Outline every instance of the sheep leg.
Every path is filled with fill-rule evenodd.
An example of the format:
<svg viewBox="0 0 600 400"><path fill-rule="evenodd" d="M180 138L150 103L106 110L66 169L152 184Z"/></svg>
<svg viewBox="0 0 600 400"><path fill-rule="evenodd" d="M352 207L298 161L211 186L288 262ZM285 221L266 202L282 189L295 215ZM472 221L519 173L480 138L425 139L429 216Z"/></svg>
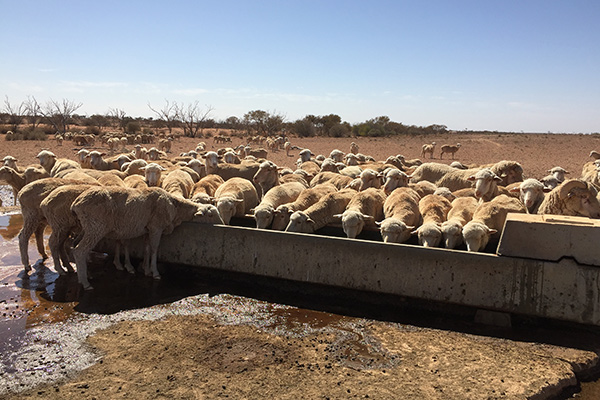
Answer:
<svg viewBox="0 0 600 400"><path fill-rule="evenodd" d="M55 228L52 232L49 238L49 245L52 258L54 263L54 267L56 271L59 275L65 275L66 272L61 263L61 257L64 262L62 251L62 243L59 230Z"/></svg>
<svg viewBox="0 0 600 400"><path fill-rule="evenodd" d="M13 189L13 206L16 206L17 204L18 194L18 190L14 188Z"/></svg>
<svg viewBox="0 0 600 400"><path fill-rule="evenodd" d="M29 216L28 214L24 214L23 217L24 223L22 228L18 235L22 266L23 264L26 273L32 270L29 260L28 249L29 239L36 230L39 223L35 216Z"/></svg>
<svg viewBox="0 0 600 400"><path fill-rule="evenodd" d="M75 272L71 264L71 262L69 256L68 247L69 247L66 243L66 239L62 244L60 250L60 255L62 262L63 268L67 267L66 268L67 272L69 273L73 273Z"/></svg>
<svg viewBox="0 0 600 400"><path fill-rule="evenodd" d="M149 276L151 275L150 266L150 245L149 240L147 235L146 234L144 241L144 256L143 263L142 263L145 276Z"/></svg>
<svg viewBox="0 0 600 400"><path fill-rule="evenodd" d="M134 274L135 273L135 269L132 264L130 259L129 248L127 244L124 244L124 253L125 261L124 266L128 273Z"/></svg>
<svg viewBox="0 0 600 400"><path fill-rule="evenodd" d="M39 253L44 260L48 258L48 256L46 253L44 244L43 239L44 231L47 224L44 222L40 222L37 227L35 231L35 236L37 248Z"/></svg>
<svg viewBox="0 0 600 400"><path fill-rule="evenodd" d="M121 271L124 269L122 264L120 260L120 253L121 241L116 241L115 246L115 252L113 262L117 270Z"/></svg>
<svg viewBox="0 0 600 400"><path fill-rule="evenodd" d="M161 230L158 232L150 232L148 236L149 238L150 263L150 268L152 273L152 277L157 280L161 279L160 275L157 268L157 254L160 241L162 234Z"/></svg>
<svg viewBox="0 0 600 400"><path fill-rule="evenodd" d="M78 244L73 251L74 256L77 268L78 280L85 290L92 290L93 288L89 282L87 270L87 258L91 251L97 244L104 235L103 233L100 235L88 234L86 231Z"/></svg>

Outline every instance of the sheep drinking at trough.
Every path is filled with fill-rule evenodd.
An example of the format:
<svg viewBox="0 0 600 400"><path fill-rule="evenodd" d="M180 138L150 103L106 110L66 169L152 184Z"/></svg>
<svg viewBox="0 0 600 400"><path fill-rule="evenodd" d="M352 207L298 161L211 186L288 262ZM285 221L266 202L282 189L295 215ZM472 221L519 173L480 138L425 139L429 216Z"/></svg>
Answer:
<svg viewBox="0 0 600 400"><path fill-rule="evenodd" d="M467 246L468 251L476 252L484 250L493 234L499 237L504 225L507 214L511 212L520 213L525 213L526 209L519 199L505 195L499 195L490 201L479 204L474 212L472 220L467 223L463 228L463 239Z"/></svg>
<svg viewBox="0 0 600 400"><path fill-rule="evenodd" d="M290 216L290 220L285 230L289 232L295 232L312 233L325 226L330 223L335 221L334 215L342 213L351 199L357 192L352 189L345 189L338 192L331 193L323 197L319 201L303 211L296 211Z"/></svg>
<svg viewBox="0 0 600 400"><path fill-rule="evenodd" d="M193 220L210 223L221 223L220 217L214 206L198 204L174 196L159 188L133 189L114 187L94 187L85 191L73 202L71 209L81 224L82 236L73 253L77 267L79 281L86 290L92 289L87 276L87 256L103 237L118 240L125 240L145 236L146 240L146 249L144 270L147 275L151 274L156 279L161 279L157 267L157 249L162 235L167 234L184 221Z"/></svg>
<svg viewBox="0 0 600 400"><path fill-rule="evenodd" d="M448 213L447 219L441 226L443 239L445 248L454 249L463 243L462 229L472 218L479 201L472 197L458 197L452 201L451 205L452 207Z"/></svg>
<svg viewBox="0 0 600 400"><path fill-rule="evenodd" d="M374 221L381 221L383 218L383 206L387 196L381 189L369 188L365 190L357 193L351 199L343 213L334 215L334 218L341 218L343 230L348 238L356 238L362 231L366 224L370 223L374 225Z"/></svg>
<svg viewBox="0 0 600 400"><path fill-rule="evenodd" d="M444 197L432 194L422 198L419 203L419 210L423 219L423 224L411 233L418 235L419 242L422 246L429 247L436 247L440 244L442 237L441 224L447 220L447 215L451 208L451 202Z"/></svg>
<svg viewBox="0 0 600 400"><path fill-rule="evenodd" d="M258 194L255 187L249 180L244 178L235 177L227 180L216 189L213 202L216 206L225 224L229 224L232 217L242 217L248 213L252 209L258 205Z"/></svg>
<svg viewBox="0 0 600 400"><path fill-rule="evenodd" d="M284 231L289 222L291 214L295 211L303 211L320 200L324 196L331 193L337 192L339 190L333 185L328 183L324 183L303 190L295 201L283 204L277 207L273 214L272 229Z"/></svg>
<svg viewBox="0 0 600 400"><path fill-rule="evenodd" d="M257 228L262 229L267 229L273 221L275 210L280 205L292 202L297 199L300 194L307 187L300 182L290 182L284 184L278 185L270 189L264 196L260 203L252 210Z"/></svg>
<svg viewBox="0 0 600 400"><path fill-rule="evenodd" d="M386 198L383 208L385 219L380 223L376 223L380 228L381 235L385 243L402 243L406 241L410 238L412 230L420 224L422 218L419 209L419 202L421 198L416 191L407 187L401 187L396 189Z"/></svg>

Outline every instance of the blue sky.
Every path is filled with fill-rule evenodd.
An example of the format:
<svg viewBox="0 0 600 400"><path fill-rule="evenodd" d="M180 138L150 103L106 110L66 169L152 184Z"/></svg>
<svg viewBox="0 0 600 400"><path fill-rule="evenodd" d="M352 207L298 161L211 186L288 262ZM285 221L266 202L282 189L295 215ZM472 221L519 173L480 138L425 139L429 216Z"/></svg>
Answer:
<svg viewBox="0 0 600 400"><path fill-rule="evenodd" d="M268 0L170 1L135 0L71 1L0 0L3 17L0 26L0 95L15 104L33 95L40 102L65 99L83 103L80 114L106 114L110 108L120 108L131 116L154 116L147 104L160 109L166 101L211 106L213 118L242 117L246 112L259 109L284 115L290 121L313 115L339 114L343 120L353 123L384 115L400 123L419 125L444 124L453 129L547 132L600 132L600 1L565 0L387 1Z"/></svg>

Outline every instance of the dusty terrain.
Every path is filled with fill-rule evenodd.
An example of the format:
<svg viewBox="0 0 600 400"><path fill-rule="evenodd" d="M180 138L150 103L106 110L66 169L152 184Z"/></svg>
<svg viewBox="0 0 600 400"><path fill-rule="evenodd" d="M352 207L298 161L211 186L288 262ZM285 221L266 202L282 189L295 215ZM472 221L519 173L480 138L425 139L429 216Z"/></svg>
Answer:
<svg viewBox="0 0 600 400"><path fill-rule="evenodd" d="M204 399L225 398L272 399L365 398L390 399L506 399L547 398L576 383L574 372L585 366L597 364L600 336L590 332L584 341L574 337L574 343L559 342L559 346L540 344L534 335L512 340L490 336L467 334L451 330L422 328L409 325L365 320L356 321L361 327L362 337L343 340L345 328L328 330L318 324L300 332L287 328L283 332L247 324L224 324L209 315L191 316L174 316L154 321L122 321L89 337L89 345L99 356L100 362L61 383L39 387L7 398L95 399ZM421 146L434 140L438 144L434 161L439 161L440 144L462 143L455 159L465 163L489 163L505 159L520 161L528 177L542 177L550 167L559 165L572 172L571 177L578 177L591 149L600 150L600 137L579 135L491 135L450 134L429 137L367 138L323 138L291 139L293 144L310 149L316 154L328 154L335 147L347 152L351 141L358 143L362 153L381 159L400 153L408 159L420 157ZM75 149L69 141L60 147L53 141L37 142L28 141L6 142L0 135L0 158L9 153L18 158L20 166L36 163L35 155L42 149L50 149L59 156L74 158ZM173 154L193 149L200 140L185 138L173 142ZM280 166L292 166L297 154L290 158L281 150L268 157ZM217 149L210 139L205 139L211 149ZM233 146L242 141L234 138Z"/></svg>

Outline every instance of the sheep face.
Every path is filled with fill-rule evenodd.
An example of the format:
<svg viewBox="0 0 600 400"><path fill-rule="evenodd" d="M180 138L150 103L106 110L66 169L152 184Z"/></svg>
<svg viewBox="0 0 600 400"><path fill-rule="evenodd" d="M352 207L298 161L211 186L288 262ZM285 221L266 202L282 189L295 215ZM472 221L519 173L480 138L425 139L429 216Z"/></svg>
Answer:
<svg viewBox="0 0 600 400"><path fill-rule="evenodd" d="M268 206L266 207L257 207L254 211L254 217L258 229L266 229L270 226L273 221L274 217L274 211L273 207Z"/></svg>
<svg viewBox="0 0 600 400"><path fill-rule="evenodd" d="M566 215L579 215L591 218L600 218L600 205L595 193L593 193L589 190L585 189L575 188L568 193L565 202L566 210L571 213Z"/></svg>
<svg viewBox="0 0 600 400"><path fill-rule="evenodd" d="M444 243L445 248L452 249L456 248L463 243L462 229L462 225L455 221L445 221L441 227L442 232L442 236Z"/></svg>
<svg viewBox="0 0 600 400"><path fill-rule="evenodd" d="M279 179L278 168L272 161L266 161L261 163L258 169L253 178L253 182L268 189L277 184Z"/></svg>
<svg viewBox="0 0 600 400"><path fill-rule="evenodd" d="M303 149L305 150L300 151L299 155L301 163L302 162L310 161L311 155L312 157L312 152L308 149Z"/></svg>
<svg viewBox="0 0 600 400"><path fill-rule="evenodd" d="M341 151L337 149L334 149L330 154L330 156L329 157L335 161L333 162L343 162L344 157L344 153Z"/></svg>
<svg viewBox="0 0 600 400"><path fill-rule="evenodd" d="M39 160L40 165L49 172L50 172L56 161L56 156L55 154L51 152L46 150L42 150L37 156Z"/></svg>
<svg viewBox="0 0 600 400"><path fill-rule="evenodd" d="M360 178L360 182L359 191L363 191L370 187L377 188L381 188L381 178L379 174L373 170L369 169L361 171Z"/></svg>
<svg viewBox="0 0 600 400"><path fill-rule="evenodd" d="M165 168L155 163L151 163L142 168L141 166L140 170L144 171L145 175L146 181L149 187L154 187L158 186L160 181L162 172Z"/></svg>
<svg viewBox="0 0 600 400"><path fill-rule="evenodd" d="M288 207L284 205L280 205L273 213L273 221L271 227L273 230L277 230L284 231L289 222L292 211Z"/></svg>
<svg viewBox="0 0 600 400"><path fill-rule="evenodd" d="M383 186L384 192L388 195L395 189L399 187L407 187L410 180L410 176L399 170L391 169L386 175L385 182Z"/></svg>
<svg viewBox="0 0 600 400"><path fill-rule="evenodd" d="M520 199L530 213L534 211L535 206L539 204L543 200L544 196L544 191L545 189L544 184L536 180L537 179L530 178L521 183L519 187Z"/></svg>
<svg viewBox="0 0 600 400"><path fill-rule="evenodd" d="M191 198L191 202L192 201L199 204L212 204L212 198L206 193L198 193Z"/></svg>
<svg viewBox="0 0 600 400"><path fill-rule="evenodd" d="M225 163L233 164L236 163L237 157L237 156L234 152L228 151L223 155L223 159Z"/></svg>
<svg viewBox="0 0 600 400"><path fill-rule="evenodd" d="M103 162L102 156L106 154L102 153L101 153L97 151L93 151L89 153L90 159L90 163L93 169L100 169L100 167Z"/></svg>
<svg viewBox="0 0 600 400"><path fill-rule="evenodd" d="M315 229L314 228L314 222L309 218L307 214L301 211L296 211L290 216L290 220L285 230L285 231L292 232L313 233Z"/></svg>
<svg viewBox="0 0 600 400"><path fill-rule="evenodd" d="M482 251L487 245L492 234L498 232L494 229L490 229L485 225L481 223L474 221L469 221L463 228L463 238L466 245L468 251L475 252Z"/></svg>
<svg viewBox="0 0 600 400"><path fill-rule="evenodd" d="M211 204L199 204L196 212L192 220L194 222L213 224L224 224L217 207Z"/></svg>
<svg viewBox="0 0 600 400"><path fill-rule="evenodd" d="M340 218L341 216L343 230L348 238L356 238L362 231L364 227L366 220L372 220L373 218L356 211L350 210L346 210L343 214L339 214L334 216Z"/></svg>
<svg viewBox="0 0 600 400"><path fill-rule="evenodd" d="M224 224L229 225L232 217L236 214L237 206L243 202L243 200L229 197L224 197L217 200L216 208L217 208L222 219Z"/></svg>
<svg viewBox="0 0 600 400"><path fill-rule="evenodd" d="M416 230L411 233L418 234L419 244L425 247L438 247L442 239L442 235L441 226L435 223L427 223L422 225Z"/></svg>
<svg viewBox="0 0 600 400"><path fill-rule="evenodd" d="M474 175L468 178L469 181L474 181L475 193L475 198L480 199L485 195L493 192L497 186L498 183L502 181L502 179L494 174L490 169L484 169L479 171Z"/></svg>
<svg viewBox="0 0 600 400"><path fill-rule="evenodd" d="M196 159L191 159L193 160L188 161L187 166L199 174L200 177L203 177L207 175L205 166L200 160Z"/></svg>
<svg viewBox="0 0 600 400"><path fill-rule="evenodd" d="M357 155L353 153L352 153L345 155L345 164L348 166L355 166L359 165L359 161Z"/></svg>
<svg viewBox="0 0 600 400"><path fill-rule="evenodd" d="M403 222L399 220L392 218L387 218L380 223L376 223L380 228L380 232L384 243L403 243L407 241L411 236L411 231L415 228L412 226L408 226Z"/></svg>

